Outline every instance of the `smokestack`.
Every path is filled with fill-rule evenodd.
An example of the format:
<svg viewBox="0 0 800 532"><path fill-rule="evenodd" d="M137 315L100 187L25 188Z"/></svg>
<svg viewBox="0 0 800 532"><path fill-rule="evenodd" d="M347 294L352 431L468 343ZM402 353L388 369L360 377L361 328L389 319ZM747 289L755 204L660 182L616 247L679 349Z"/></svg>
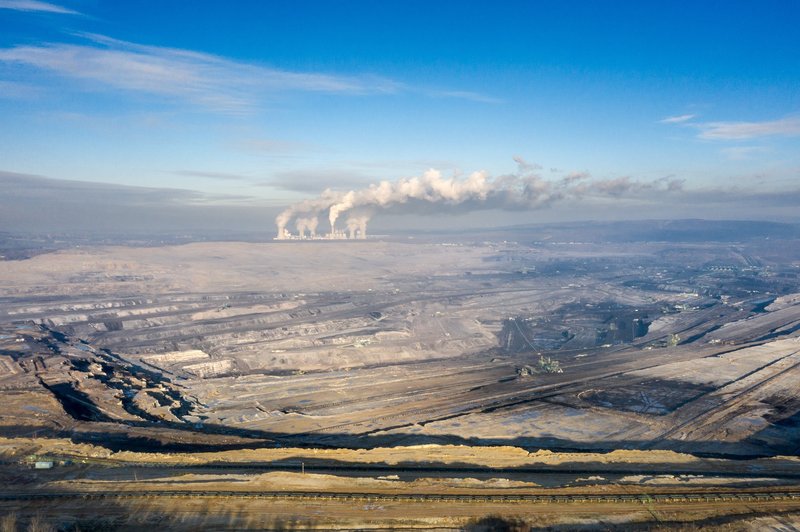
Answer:
<svg viewBox="0 0 800 532"><path fill-rule="evenodd" d="M352 239L358 238L359 239L366 239L366 228L368 220L368 216L350 216L347 221L347 226L349 233L349 238Z"/></svg>
<svg viewBox="0 0 800 532"><path fill-rule="evenodd" d="M310 233L310 237L314 238L316 235L316 231L318 224L319 220L315 215L314 217L308 218L306 222L306 226L308 229Z"/></svg>
<svg viewBox="0 0 800 532"><path fill-rule="evenodd" d="M284 211L276 217L277 234L276 238L281 239L286 238L286 230L285 228L288 223L290 219L290 214L288 211Z"/></svg>
<svg viewBox="0 0 800 532"><path fill-rule="evenodd" d="M366 239L366 229L368 220L367 217L362 217L359 222L359 229L360 233L359 238L364 239Z"/></svg>
<svg viewBox="0 0 800 532"><path fill-rule="evenodd" d="M305 237L306 223L306 219L302 218L300 218L296 220L296 227L298 234L301 239Z"/></svg>
<svg viewBox="0 0 800 532"><path fill-rule="evenodd" d="M318 223L318 218L315 216L311 217L305 218L297 218L295 222L298 233L301 238L306 238L306 232L308 232L308 238L313 238L316 234L316 230Z"/></svg>

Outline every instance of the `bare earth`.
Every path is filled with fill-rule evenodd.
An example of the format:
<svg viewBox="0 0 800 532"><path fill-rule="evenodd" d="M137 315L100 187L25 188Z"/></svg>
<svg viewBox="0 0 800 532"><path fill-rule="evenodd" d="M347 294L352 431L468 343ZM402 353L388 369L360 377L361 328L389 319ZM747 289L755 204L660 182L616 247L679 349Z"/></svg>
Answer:
<svg viewBox="0 0 800 532"><path fill-rule="evenodd" d="M601 494L635 495L738 492L795 493L799 476L800 401L795 391L800 374L800 306L797 246L763 248L757 244L587 243L538 239L534 242L402 241L187 244L182 246L77 248L4 263L0 269L0 446L7 494L125 492L128 497L95 503L121 528L167 519L172 527L255 528L291 522L293 527L463 527L495 512L531 525L595 526L601 523L673 522L763 528L796 522L794 498L759 502L759 508L718 500L690 501L685 513L666 502L591 502L566 515L557 503L362 500L305 500L302 513L289 499L245 503L234 496L200 496L199 492L488 495ZM69 498L3 502L27 524L36 506L53 519L80 523L90 518ZM135 492L190 491L200 499L151 500ZM35 460L56 462L54 469L30 471Z"/></svg>

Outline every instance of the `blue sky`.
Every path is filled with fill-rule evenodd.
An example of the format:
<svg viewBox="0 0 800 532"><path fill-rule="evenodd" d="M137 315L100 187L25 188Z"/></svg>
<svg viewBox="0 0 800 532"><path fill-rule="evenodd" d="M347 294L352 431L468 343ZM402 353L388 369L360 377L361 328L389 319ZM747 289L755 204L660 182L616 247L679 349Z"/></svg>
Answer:
<svg viewBox="0 0 800 532"><path fill-rule="evenodd" d="M267 223L286 205L316 195L327 187L345 191L383 180L407 179L433 168L456 180L481 169L493 178L526 172L547 183L578 173L599 184L590 193L530 209L481 210L445 217L443 225L510 223L616 217L708 217L797 218L792 200L800 197L800 37L800 4L792 1L767 2L564 2L388 2L218 1L0 0L0 190L5 198L0 223L9 229L82 226L92 223L84 211L96 208L119 226L149 230L158 227L252 228ZM598 193L621 180L642 185L632 197ZM682 185L672 193L646 185L666 178ZM150 213L151 225L140 223L131 209ZM32 218L29 212L53 209L53 213Z"/></svg>

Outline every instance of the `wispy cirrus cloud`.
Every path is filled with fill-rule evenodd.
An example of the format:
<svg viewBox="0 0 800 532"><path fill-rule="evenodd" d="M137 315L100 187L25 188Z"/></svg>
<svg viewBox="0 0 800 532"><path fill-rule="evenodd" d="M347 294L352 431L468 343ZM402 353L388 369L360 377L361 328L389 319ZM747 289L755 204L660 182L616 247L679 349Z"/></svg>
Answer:
<svg viewBox="0 0 800 532"><path fill-rule="evenodd" d="M0 50L0 62L15 63L53 72L65 77L99 83L104 87L167 97L189 102L219 111L242 112L254 107L265 91L302 91L347 94L385 94L400 91L403 85L391 80L374 76L349 77L315 73L293 72L235 61L209 54L179 49L142 45L86 33L91 44L66 44L24 45Z"/></svg>
<svg viewBox="0 0 800 532"><path fill-rule="evenodd" d="M30 99L41 96L44 92L38 87L27 83L23 83L12 81L6 81L0 80L0 98L21 100Z"/></svg>
<svg viewBox="0 0 800 532"><path fill-rule="evenodd" d="M700 129L699 138L714 140L741 140L772 136L800 136L800 116L788 116L777 120L754 122L742 121L720 122L709 122L695 125Z"/></svg>
<svg viewBox="0 0 800 532"><path fill-rule="evenodd" d="M236 149L258 154L279 155L285 155L294 154L298 152L306 152L315 150L315 147L307 143L288 140L264 138L253 138L232 143Z"/></svg>
<svg viewBox="0 0 800 532"><path fill-rule="evenodd" d="M425 96L457 98L488 102L495 100L487 96L465 91L433 91L412 86L384 77L372 75L348 76L314 72L297 72L237 61L215 55L188 50L137 44L95 34L78 34L89 41L84 44L53 43L37 45L22 45L0 50L0 62L16 64L52 72L64 77L93 83L101 87L164 97L181 102L186 102L216 111L232 113L244 113L257 108L267 94L281 92L309 92L348 95L372 95L406 93L417 93Z"/></svg>
<svg viewBox="0 0 800 532"><path fill-rule="evenodd" d="M693 114L685 114L681 115L667 117L659 121L660 123L673 124L685 123L697 116Z"/></svg>
<svg viewBox="0 0 800 532"><path fill-rule="evenodd" d="M470 91L448 90L423 90L422 93L428 96L436 98L450 98L461 99L480 103L495 104L504 103L504 100L477 92Z"/></svg>
<svg viewBox="0 0 800 532"><path fill-rule="evenodd" d="M708 140L729 140L734 141L779 136L789 137L800 136L800 115L789 115L775 120L757 121L720 121L698 122L692 120L697 116L693 114L686 114L663 118L659 123L680 125L699 131L697 138ZM731 151L729 155L733 158L742 158L762 149L751 147L743 147L737 151Z"/></svg>
<svg viewBox="0 0 800 532"><path fill-rule="evenodd" d="M729 159L738 161L747 160L760 153L765 153L770 150L764 146L734 146L732 147L725 148L720 151Z"/></svg>
<svg viewBox="0 0 800 532"><path fill-rule="evenodd" d="M76 15L81 13L77 11L54 4L36 0L0 0L0 9L5 9L32 12L42 12L60 14L69 14Z"/></svg>
<svg viewBox="0 0 800 532"><path fill-rule="evenodd" d="M248 177L244 175L226 172L225 172L190 170L177 170L170 173L182 177L199 178L230 181L244 181L248 180Z"/></svg>

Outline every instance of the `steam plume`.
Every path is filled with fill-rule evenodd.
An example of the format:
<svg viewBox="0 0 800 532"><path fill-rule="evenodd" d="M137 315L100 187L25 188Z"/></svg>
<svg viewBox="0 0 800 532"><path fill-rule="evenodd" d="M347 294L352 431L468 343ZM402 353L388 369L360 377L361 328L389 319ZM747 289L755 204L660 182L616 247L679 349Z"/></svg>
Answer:
<svg viewBox="0 0 800 532"><path fill-rule="evenodd" d="M312 238L316 236L316 229L318 225L318 218L314 216L306 218L296 218L295 225L298 232L299 236L304 237L307 230L309 232L308 236Z"/></svg>
<svg viewBox="0 0 800 532"><path fill-rule="evenodd" d="M312 237L317 228L317 216L327 213L332 235L336 233L336 222L343 213L349 214L346 224L350 238L365 238L367 224L373 213L380 211L410 211L424 207L461 212L486 209L519 210L537 209L567 199L578 199L585 196L618 197L653 192L673 192L681 190L681 180L663 178L653 181L639 181L626 177L604 180L591 180L588 173L572 173L559 180L545 180L534 172L539 167L518 159L519 173L492 178L486 171L474 172L465 178L443 177L439 171L430 169L421 176L401 179L394 182L382 181L359 190L339 192L328 189L318 197L295 204L280 213L276 219L279 239L287 236L286 227L292 219L302 237L307 229Z"/></svg>
<svg viewBox="0 0 800 532"><path fill-rule="evenodd" d="M366 227L369 218L365 215L363 216L355 216L349 217L346 224L348 229L350 239L356 239L354 238L365 239L366 237Z"/></svg>

